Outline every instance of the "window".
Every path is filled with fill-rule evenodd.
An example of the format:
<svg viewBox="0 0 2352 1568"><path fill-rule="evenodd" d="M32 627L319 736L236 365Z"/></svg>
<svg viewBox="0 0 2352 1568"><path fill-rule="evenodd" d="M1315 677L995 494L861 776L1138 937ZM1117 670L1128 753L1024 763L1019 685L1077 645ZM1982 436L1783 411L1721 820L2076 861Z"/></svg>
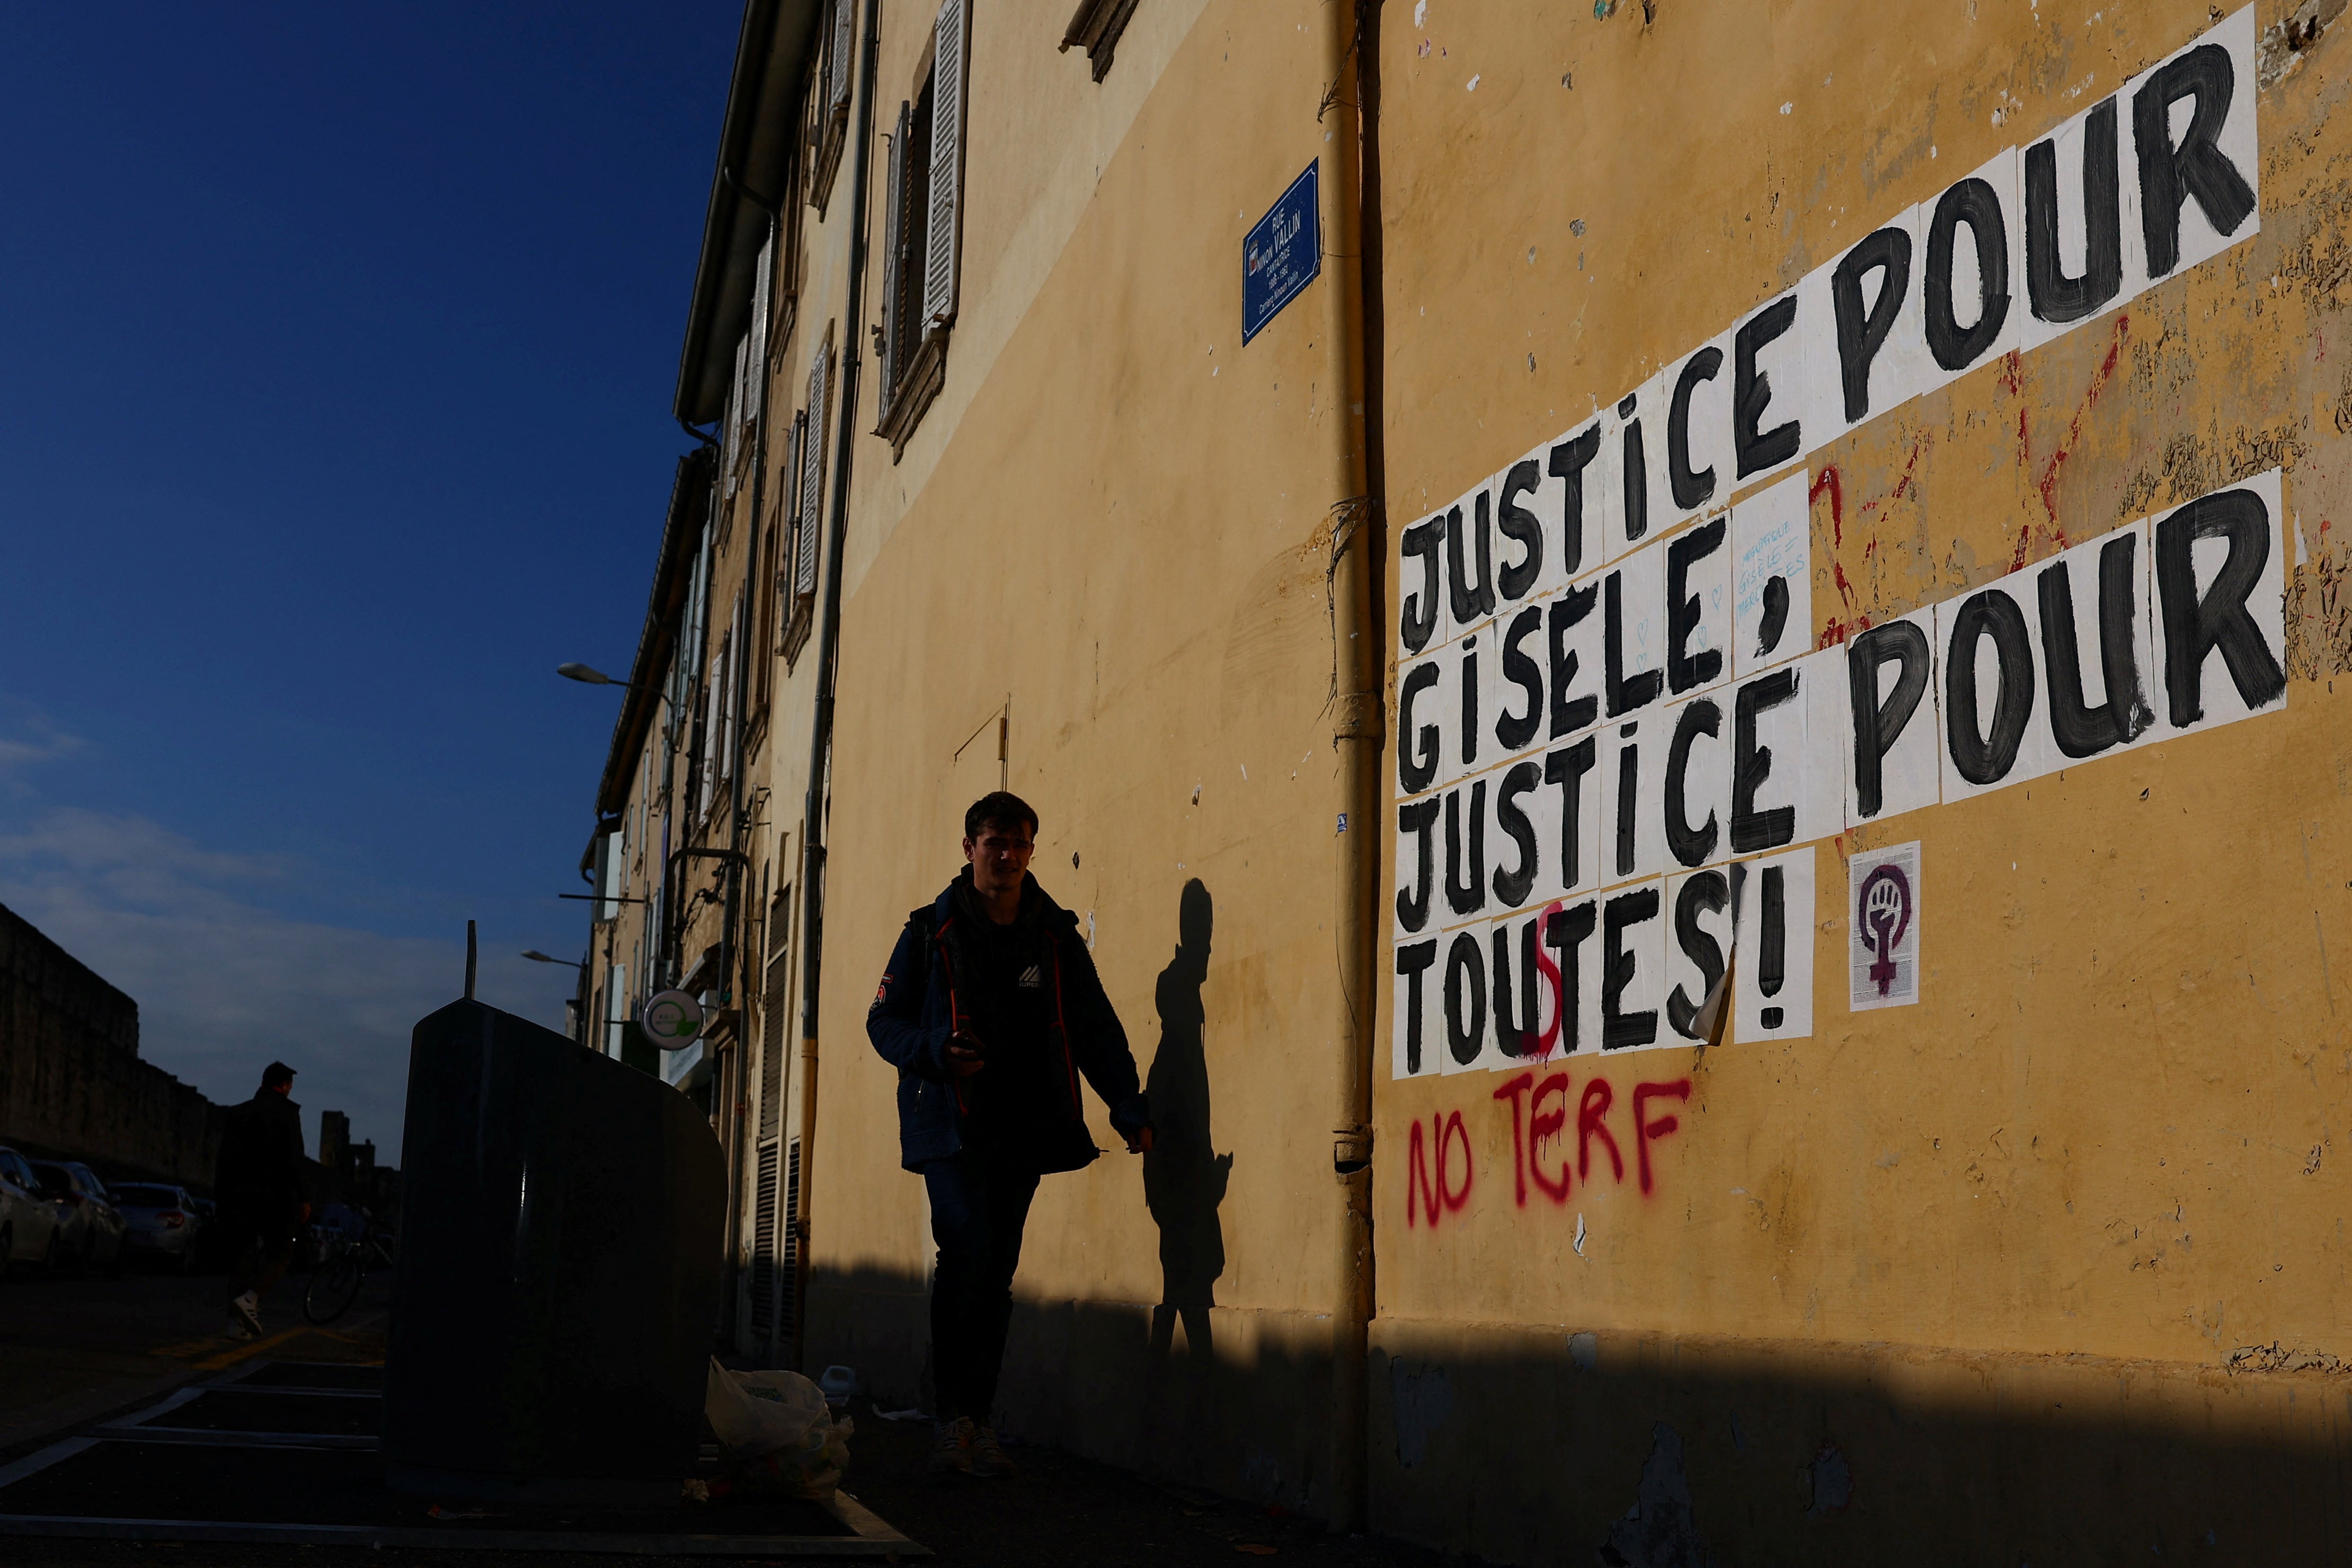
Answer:
<svg viewBox="0 0 2352 1568"><path fill-rule="evenodd" d="M610 965L606 991L606 1014L605 1053L616 1059L621 1056L623 1031L628 1017L626 1003L625 972L622 965Z"/></svg>
<svg viewBox="0 0 2352 1568"><path fill-rule="evenodd" d="M857 0L831 0L822 61L816 66L820 77L809 95L818 120L811 143L817 151L813 169L810 199L822 217L827 205L846 140L851 98L854 19Z"/></svg>
<svg viewBox="0 0 2352 1568"><path fill-rule="evenodd" d="M895 460L942 383L949 333L957 311L966 91L971 0L945 0L935 25L932 56L912 101L902 104L891 143L880 332L882 403L877 433L892 442Z"/></svg>
<svg viewBox="0 0 2352 1568"><path fill-rule="evenodd" d="M599 836L594 864L597 922L609 921L616 917L621 907L617 901L621 894L620 886L625 872L624 833L620 829Z"/></svg>
<svg viewBox="0 0 2352 1568"><path fill-rule="evenodd" d="M787 660L795 658L811 625L824 528L824 476L833 333L829 325L814 353L809 377L807 407L794 421L794 444L797 454L797 491L789 574L779 583L779 591L791 605L784 651Z"/></svg>
<svg viewBox="0 0 2352 1568"><path fill-rule="evenodd" d="M1075 47L1084 47L1090 61L1093 79L1099 83L1110 69L1117 43L1137 5L1138 0L1081 0L1059 47L1065 52Z"/></svg>

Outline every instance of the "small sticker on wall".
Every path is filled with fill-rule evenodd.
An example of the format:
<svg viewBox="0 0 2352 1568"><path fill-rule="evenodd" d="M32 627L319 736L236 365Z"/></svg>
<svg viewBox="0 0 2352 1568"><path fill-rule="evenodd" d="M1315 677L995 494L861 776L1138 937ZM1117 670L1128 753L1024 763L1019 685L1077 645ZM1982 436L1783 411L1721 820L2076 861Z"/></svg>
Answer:
<svg viewBox="0 0 2352 1568"><path fill-rule="evenodd" d="M1848 917L1851 938L1849 955L1851 1010L1857 1011L1916 1004L1919 998L1920 905L1920 843L1914 841L1853 855L1850 862Z"/></svg>

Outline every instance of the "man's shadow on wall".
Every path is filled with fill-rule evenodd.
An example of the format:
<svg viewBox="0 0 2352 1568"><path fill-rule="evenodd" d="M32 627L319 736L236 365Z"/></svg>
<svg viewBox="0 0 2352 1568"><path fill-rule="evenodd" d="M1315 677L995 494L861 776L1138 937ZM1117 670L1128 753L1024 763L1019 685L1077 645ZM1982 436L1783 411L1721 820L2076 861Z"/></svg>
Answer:
<svg viewBox="0 0 2352 1568"><path fill-rule="evenodd" d="M1171 1353L1175 1328L1181 1321L1197 1377L1212 1364L1213 1287L1226 1267L1219 1208L1226 1194L1234 1156L1212 1152L1211 1096L1204 1051L1202 988L1211 950L1214 906L1205 884L1194 878L1184 885L1180 897L1178 946L1155 985L1161 1036L1145 1082L1154 1124L1155 1145L1142 1158L1147 1207L1159 1229L1164 1292L1152 1318L1151 1353L1155 1368L1164 1367Z"/></svg>

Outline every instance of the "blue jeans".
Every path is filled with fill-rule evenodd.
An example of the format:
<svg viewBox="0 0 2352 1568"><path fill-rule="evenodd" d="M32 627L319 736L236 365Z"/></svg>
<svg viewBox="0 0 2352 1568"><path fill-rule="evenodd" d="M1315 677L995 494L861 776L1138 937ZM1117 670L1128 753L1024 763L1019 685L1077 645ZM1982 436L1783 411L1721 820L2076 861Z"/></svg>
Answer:
<svg viewBox="0 0 2352 1568"><path fill-rule="evenodd" d="M1012 1281L1016 1271L1025 1220L1040 1178L1037 1173L1004 1160L968 1152L922 1166L939 1255L930 1301L933 1370L939 1418L970 1417L982 1426L990 1423L1009 1323Z"/></svg>

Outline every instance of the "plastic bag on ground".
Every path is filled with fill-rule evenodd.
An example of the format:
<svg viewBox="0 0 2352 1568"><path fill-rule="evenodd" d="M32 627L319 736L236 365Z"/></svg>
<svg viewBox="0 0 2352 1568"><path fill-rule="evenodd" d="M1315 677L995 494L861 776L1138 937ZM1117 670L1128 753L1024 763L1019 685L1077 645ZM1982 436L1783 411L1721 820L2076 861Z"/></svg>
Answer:
<svg viewBox="0 0 2352 1568"><path fill-rule="evenodd" d="M706 1399L706 1414L722 1448L720 1473L709 1489L714 1500L728 1496L786 1496L821 1501L830 1500L848 1462L847 1440L855 1427L849 1418L832 1419L823 1391L807 1377L789 1371L732 1372L712 1359Z"/></svg>

